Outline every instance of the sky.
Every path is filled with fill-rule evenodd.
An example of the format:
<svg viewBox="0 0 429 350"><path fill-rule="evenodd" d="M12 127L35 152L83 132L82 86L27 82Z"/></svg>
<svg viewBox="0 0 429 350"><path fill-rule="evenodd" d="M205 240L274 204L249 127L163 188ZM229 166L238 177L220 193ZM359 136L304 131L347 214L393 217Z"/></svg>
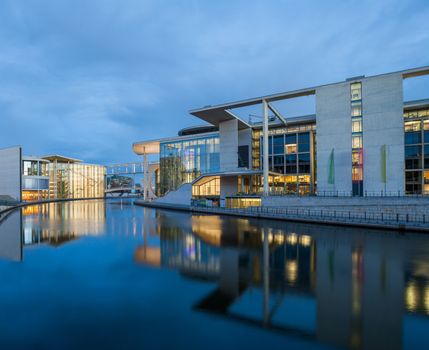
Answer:
<svg viewBox="0 0 429 350"><path fill-rule="evenodd" d="M338 81L357 75L372 75L415 67L429 65L429 0L423 0L293 1L269 0L261 1L206 0L0 0L0 148L21 144L25 155L61 154L94 163L110 164L138 161L131 148L132 142L176 135L181 127L203 124L200 120L190 115L188 111L195 108ZM421 78L406 84L405 98L429 98L429 79ZM312 101L304 101L298 106L283 106L282 113L289 115L311 112ZM252 112L245 111L244 118Z"/></svg>

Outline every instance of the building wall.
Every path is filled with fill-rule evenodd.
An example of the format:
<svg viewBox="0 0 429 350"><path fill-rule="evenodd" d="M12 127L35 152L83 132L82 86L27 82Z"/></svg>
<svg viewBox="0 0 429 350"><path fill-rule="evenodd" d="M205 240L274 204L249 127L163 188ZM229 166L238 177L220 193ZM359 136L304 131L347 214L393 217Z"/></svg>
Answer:
<svg viewBox="0 0 429 350"><path fill-rule="evenodd" d="M247 129L239 130L238 133L238 146L248 146L248 151L249 169L253 168L252 167L252 158L251 154L252 146L252 129L250 128L245 128Z"/></svg>
<svg viewBox="0 0 429 350"><path fill-rule="evenodd" d="M403 195L405 184L404 161L404 133L403 110L403 79L401 74L391 74L362 80L363 125L363 167L364 191L372 192L389 191L400 191ZM382 179L381 149L384 144L387 148L386 175L387 181L385 184Z"/></svg>
<svg viewBox="0 0 429 350"><path fill-rule="evenodd" d="M371 193L384 191L404 193L404 138L403 115L403 97L402 76L397 73L358 80L362 82L363 133L363 190ZM351 157L352 143L350 84L354 81L348 81L341 84L330 85L321 87L316 90L317 148L317 192L330 191L337 191L347 193L352 193ZM386 145L387 155L386 167L387 181L385 184L382 177L381 153L383 145ZM329 184L330 156L334 148L334 165L335 179L334 184Z"/></svg>
<svg viewBox="0 0 429 350"><path fill-rule="evenodd" d="M21 158L22 156L21 147L11 147L13 148L0 149L0 196L8 196L17 201L21 201Z"/></svg>
<svg viewBox="0 0 429 350"><path fill-rule="evenodd" d="M220 171L227 171L236 170L238 166L238 120L234 119L229 121L221 122L219 125L220 149Z"/></svg>
<svg viewBox="0 0 429 350"><path fill-rule="evenodd" d="M316 159L317 167L317 192L330 191L338 191L351 193L352 189L351 164L351 129L350 94L350 83L345 83L321 87L316 90L316 121L317 125L316 134L316 149L317 155ZM331 153L334 148L334 167L335 179L334 184L329 184L330 159Z"/></svg>
<svg viewBox="0 0 429 350"><path fill-rule="evenodd" d="M223 199L227 196L233 195L237 194L238 190L238 180L237 176L228 176L224 177L220 177L220 195L221 199Z"/></svg>
<svg viewBox="0 0 429 350"><path fill-rule="evenodd" d="M104 179L105 169L103 166L97 165L77 163L62 163L52 162L50 165L49 178L50 176L50 198L95 198L104 197Z"/></svg>

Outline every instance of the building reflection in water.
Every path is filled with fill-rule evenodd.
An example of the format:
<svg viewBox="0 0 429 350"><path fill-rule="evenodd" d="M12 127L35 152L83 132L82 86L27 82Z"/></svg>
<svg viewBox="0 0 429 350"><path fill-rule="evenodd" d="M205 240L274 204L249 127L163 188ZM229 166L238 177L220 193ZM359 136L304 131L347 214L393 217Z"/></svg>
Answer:
<svg viewBox="0 0 429 350"><path fill-rule="evenodd" d="M23 222L22 226L23 240L24 245L40 244L45 243L55 246L78 238L82 236L93 235L102 235L105 231L105 201L81 201L83 202L61 203L49 203L41 205L29 206L22 209Z"/></svg>
<svg viewBox="0 0 429 350"><path fill-rule="evenodd" d="M195 305L196 310L221 315L231 320L341 347L353 349L401 349L403 342L403 322L406 315L429 318L429 237L422 235L400 235L393 232L363 231L350 228L341 228L277 222L273 221L268 222L224 217L197 215L192 216L170 212L157 211L157 232L161 239L158 247L140 246L135 257L137 262L177 269L185 276L214 282L216 286L210 294L202 297ZM154 249L157 253L154 259Z"/></svg>

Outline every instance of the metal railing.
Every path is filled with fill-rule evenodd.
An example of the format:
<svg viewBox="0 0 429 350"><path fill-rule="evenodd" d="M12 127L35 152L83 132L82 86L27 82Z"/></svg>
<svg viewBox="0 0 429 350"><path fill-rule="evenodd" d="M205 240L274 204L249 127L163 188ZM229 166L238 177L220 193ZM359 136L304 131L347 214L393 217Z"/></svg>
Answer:
<svg viewBox="0 0 429 350"><path fill-rule="evenodd" d="M221 214L226 213L239 214L253 216L260 216L278 218L299 218L322 222L341 222L348 223L371 224L400 225L410 226L429 227L429 213L397 213L378 211L337 210L329 209L314 209L292 208L255 207L241 208L202 207L192 206L192 210Z"/></svg>
<svg viewBox="0 0 429 350"><path fill-rule="evenodd" d="M399 197L411 198L428 197L429 199L429 192L425 191L420 194L407 194L402 191L364 191L362 196L354 196L351 191L318 191L315 193L299 193L291 191L281 190L275 190L271 189L269 192L269 196L277 196L300 197L333 197L348 198L353 197L357 198L374 197L378 198L381 197L390 197L388 198ZM245 193L239 192L234 195L236 196L264 196L264 193L261 191L257 191L259 192Z"/></svg>

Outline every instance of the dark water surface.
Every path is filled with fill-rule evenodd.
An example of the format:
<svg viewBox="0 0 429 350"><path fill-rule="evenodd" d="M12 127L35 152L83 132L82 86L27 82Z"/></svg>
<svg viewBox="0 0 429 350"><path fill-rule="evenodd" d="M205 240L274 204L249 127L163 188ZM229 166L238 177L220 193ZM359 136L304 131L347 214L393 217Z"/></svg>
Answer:
<svg viewBox="0 0 429 350"><path fill-rule="evenodd" d="M153 349L311 349L334 348L367 349L429 349L429 235L388 232L215 216L197 215L137 207L128 202L85 201L28 207L10 214L0 225L0 349L24 348L55 349Z"/></svg>

